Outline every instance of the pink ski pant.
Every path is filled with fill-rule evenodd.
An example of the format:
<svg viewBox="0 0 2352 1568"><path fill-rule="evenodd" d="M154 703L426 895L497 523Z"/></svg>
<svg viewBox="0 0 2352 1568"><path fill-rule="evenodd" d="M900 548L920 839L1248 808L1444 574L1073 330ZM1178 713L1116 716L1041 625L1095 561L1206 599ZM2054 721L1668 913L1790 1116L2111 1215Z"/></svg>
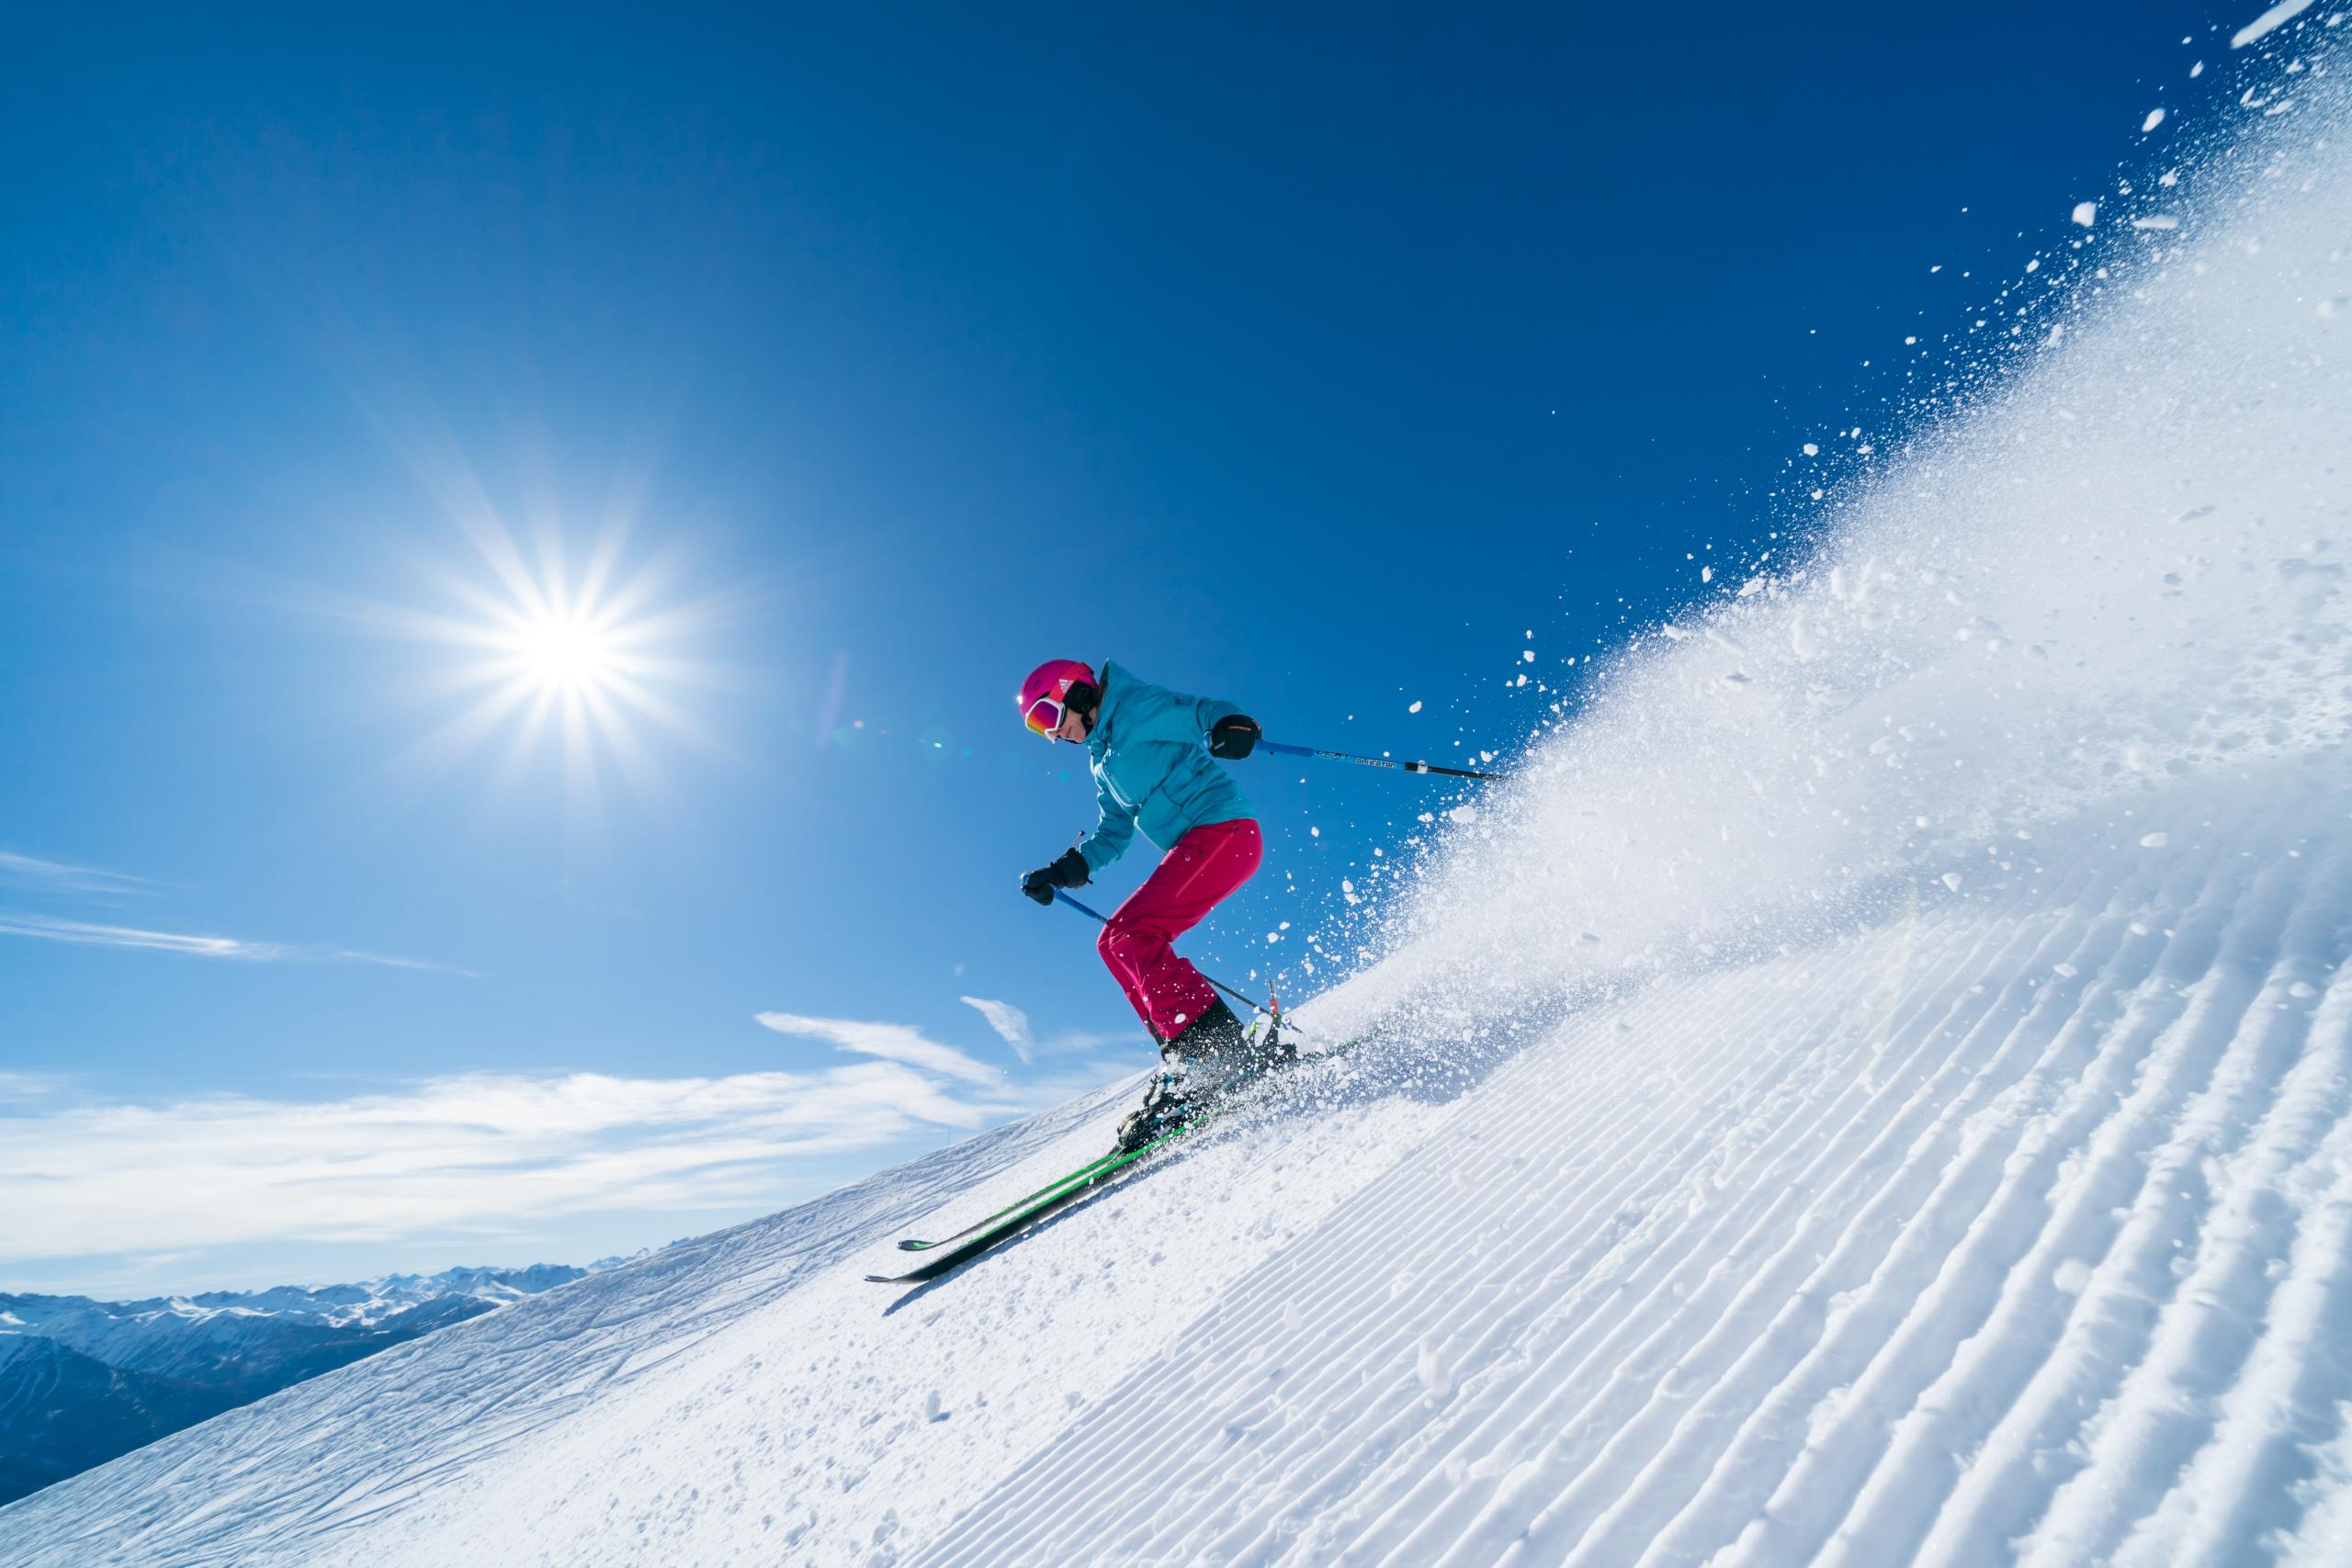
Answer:
<svg viewBox="0 0 2352 1568"><path fill-rule="evenodd" d="M1257 821L1244 818L1196 827L1186 832L1143 884L1112 915L1098 938L1098 950L1142 1021L1162 1042L1172 1038L1214 1003L1216 992L1192 964L1173 952L1172 941L1196 924L1256 871L1262 856L1262 837Z"/></svg>

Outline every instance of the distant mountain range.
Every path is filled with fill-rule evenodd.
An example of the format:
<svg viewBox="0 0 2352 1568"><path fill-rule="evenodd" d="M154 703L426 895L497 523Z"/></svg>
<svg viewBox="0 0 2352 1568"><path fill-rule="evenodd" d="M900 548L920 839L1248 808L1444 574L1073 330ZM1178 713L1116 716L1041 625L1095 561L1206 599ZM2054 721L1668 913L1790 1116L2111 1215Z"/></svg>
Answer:
<svg viewBox="0 0 2352 1568"><path fill-rule="evenodd" d="M582 1268L542 1264L521 1269L457 1268L431 1275L401 1274L356 1283L108 1303L75 1296L0 1294L0 1506L204 1419L397 1344L626 1261L613 1257Z"/></svg>

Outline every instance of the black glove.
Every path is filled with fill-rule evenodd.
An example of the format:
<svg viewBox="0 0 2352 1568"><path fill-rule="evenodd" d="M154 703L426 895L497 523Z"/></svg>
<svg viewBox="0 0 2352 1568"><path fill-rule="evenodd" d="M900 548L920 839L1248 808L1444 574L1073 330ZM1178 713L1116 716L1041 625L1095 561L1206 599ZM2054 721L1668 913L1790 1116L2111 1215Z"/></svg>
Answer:
<svg viewBox="0 0 2352 1568"><path fill-rule="evenodd" d="M1231 716L1217 721L1210 731L1208 750L1212 756L1227 760L1240 760L1249 756L1262 733L1254 719L1240 716Z"/></svg>
<svg viewBox="0 0 2352 1568"><path fill-rule="evenodd" d="M1084 886L1091 880L1083 854L1074 848L1066 852L1053 863L1026 874L1022 882L1022 892L1042 906L1050 906L1054 901L1056 888Z"/></svg>

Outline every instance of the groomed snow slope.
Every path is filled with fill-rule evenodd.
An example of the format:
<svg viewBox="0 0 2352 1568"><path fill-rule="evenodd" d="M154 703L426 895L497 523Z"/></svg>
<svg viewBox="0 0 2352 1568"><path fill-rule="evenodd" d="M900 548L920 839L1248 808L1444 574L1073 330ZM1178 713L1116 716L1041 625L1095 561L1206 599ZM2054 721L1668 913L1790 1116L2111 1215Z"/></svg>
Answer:
<svg viewBox="0 0 2352 1568"><path fill-rule="evenodd" d="M2310 846L2346 840L2345 795L2265 774L2258 797L2184 790L2159 819L2199 825L2195 846L2146 852L2103 823L2079 823L2046 858L2042 886L1945 906L1792 958L1662 981L1619 1006L1593 1009L1507 1066L1297 1244L1224 1287L1214 1308L1014 1470L917 1562L1995 1562L2023 1535L2027 1562L2249 1562L2281 1548L2270 1532L2310 1525L2310 1562L2349 1539L2313 1511L2346 1502L2344 1398L2352 1392L2352 986L2332 982L2352 931L2352 863Z"/></svg>
<svg viewBox="0 0 2352 1568"><path fill-rule="evenodd" d="M1306 1017L1328 1036L1371 1032L1350 1061L944 1281L900 1294L864 1282L899 1234L939 1234L1100 1151L1119 1090L1030 1120L812 1203L524 1302L235 1412L0 1511L0 1562L14 1563L1856 1563L2340 1562L2352 1522L2352 610L2351 161L2323 8L2272 31L2170 186L2149 177L1981 314L2000 346L1929 375L1900 450L1845 454L1827 536L1632 651L1434 857L1370 968Z"/></svg>

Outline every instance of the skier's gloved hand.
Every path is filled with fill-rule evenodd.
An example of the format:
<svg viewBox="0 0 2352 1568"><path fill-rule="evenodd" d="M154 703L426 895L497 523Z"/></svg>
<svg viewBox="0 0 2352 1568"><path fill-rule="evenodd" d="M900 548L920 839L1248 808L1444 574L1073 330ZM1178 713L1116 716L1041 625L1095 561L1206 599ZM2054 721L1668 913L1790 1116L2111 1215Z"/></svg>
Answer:
<svg viewBox="0 0 2352 1568"><path fill-rule="evenodd" d="M1030 872L1022 879L1022 892L1042 906L1050 906L1054 901L1056 888L1084 886L1090 880L1087 865L1082 854L1073 847L1047 865Z"/></svg>
<svg viewBox="0 0 2352 1568"><path fill-rule="evenodd" d="M1262 733L1254 719L1240 716L1232 716L1218 720L1210 731L1208 749L1211 755L1221 759L1238 760L1249 756Z"/></svg>

